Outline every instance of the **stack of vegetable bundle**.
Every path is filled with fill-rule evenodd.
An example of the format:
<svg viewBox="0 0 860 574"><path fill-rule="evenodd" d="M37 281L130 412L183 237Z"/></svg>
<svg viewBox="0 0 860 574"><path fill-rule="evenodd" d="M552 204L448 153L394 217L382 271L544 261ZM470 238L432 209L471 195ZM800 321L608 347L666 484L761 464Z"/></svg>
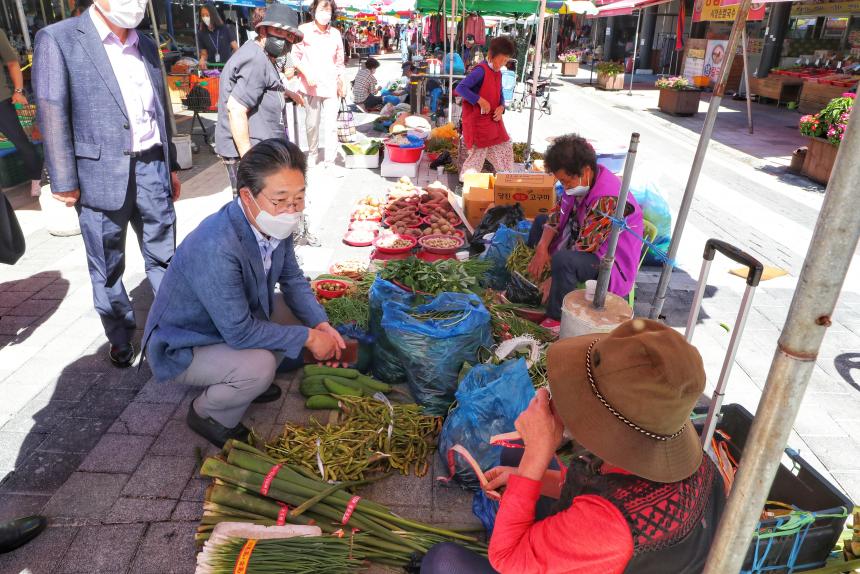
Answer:
<svg viewBox="0 0 860 574"><path fill-rule="evenodd" d="M425 476L429 469L428 458L435 445L435 440L441 427L441 418L423 415L421 407L415 404L394 404L371 398L352 396L325 396L343 409L342 415L337 422L324 425L314 419L307 425L286 424L280 436L264 446L265 451L278 462L291 464L323 477L327 480L353 480L364 479L367 472L396 470L405 475L413 472L419 477Z"/></svg>
<svg viewBox="0 0 860 574"><path fill-rule="evenodd" d="M299 388L302 395L307 398L306 407L311 410L320 409L339 409L338 400L333 396L373 396L376 392L389 393L393 389L390 385L361 374L358 370L346 368L336 368L317 365L306 365L303 370L304 376Z"/></svg>
<svg viewBox="0 0 860 574"><path fill-rule="evenodd" d="M512 273L517 272L524 276L528 276L528 268L535 254L535 250L529 247L524 242L519 242L509 256L506 263L506 269ZM550 278L551 272L549 265L547 265L538 279L536 283L540 284Z"/></svg>
<svg viewBox="0 0 860 574"><path fill-rule="evenodd" d="M479 282L491 265L483 260L472 259L464 261L450 259L432 263L426 262L414 257L403 260L388 261L380 273L381 278L414 291L434 295L444 292L481 292Z"/></svg>
<svg viewBox="0 0 860 574"><path fill-rule="evenodd" d="M331 485L315 478L303 468L281 463L244 443L229 441L219 457L206 459L201 470L201 475L215 479L215 484L208 489L204 506L205 514L198 529L197 540L201 542L208 539L215 525L221 522L248 522L265 525L283 524L318 525L327 534L360 531L366 535L359 542L365 557L374 562L396 566L406 566L414 553L422 554L438 542L455 541L475 551L486 554L486 546L470 536L433 527L423 523L401 518L382 505L343 491L369 481L348 482Z"/></svg>

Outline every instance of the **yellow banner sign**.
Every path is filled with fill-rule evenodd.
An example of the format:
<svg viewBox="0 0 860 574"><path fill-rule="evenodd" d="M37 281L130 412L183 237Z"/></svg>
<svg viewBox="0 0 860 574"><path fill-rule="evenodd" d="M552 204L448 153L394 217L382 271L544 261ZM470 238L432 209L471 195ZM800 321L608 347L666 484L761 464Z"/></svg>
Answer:
<svg viewBox="0 0 860 574"><path fill-rule="evenodd" d="M851 0L853 1L829 2L822 2L816 1L799 3L798 1L792 5L791 16L813 16L836 15L845 15L855 13L860 13L860 0Z"/></svg>
<svg viewBox="0 0 860 574"><path fill-rule="evenodd" d="M693 22L705 21L734 21L737 15L739 4L737 0L697 0L694 5ZM762 3L753 2L750 8L747 19L749 21L754 21L763 20L765 13L765 5Z"/></svg>

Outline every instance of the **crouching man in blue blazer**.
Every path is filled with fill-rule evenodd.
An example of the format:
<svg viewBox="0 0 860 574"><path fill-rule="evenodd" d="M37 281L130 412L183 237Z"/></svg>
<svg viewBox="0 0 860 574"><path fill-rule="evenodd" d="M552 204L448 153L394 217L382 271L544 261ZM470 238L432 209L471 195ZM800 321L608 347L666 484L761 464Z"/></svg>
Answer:
<svg viewBox="0 0 860 574"><path fill-rule="evenodd" d="M242 159L237 172L239 197L202 222L178 247L150 311L144 335L144 348L156 379L205 388L192 403L186 418L190 428L219 447L230 438L247 439L249 430L240 422L250 403L276 400L282 392L273 383L277 367L284 357L297 358L306 347L318 361L338 360L346 344L329 322L322 306L318 303L297 262L291 236L301 221L305 200L306 159L298 147L282 139L268 139L251 148Z"/></svg>

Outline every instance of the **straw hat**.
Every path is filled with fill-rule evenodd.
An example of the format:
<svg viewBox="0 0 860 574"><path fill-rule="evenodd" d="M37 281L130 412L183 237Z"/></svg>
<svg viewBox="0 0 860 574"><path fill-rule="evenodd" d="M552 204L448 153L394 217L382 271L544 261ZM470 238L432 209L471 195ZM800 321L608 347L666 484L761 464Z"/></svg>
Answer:
<svg viewBox="0 0 860 574"><path fill-rule="evenodd" d="M649 480L666 483L680 481L692 475L701 464L703 450L689 416L704 389L705 375L701 355L680 334L659 322L634 318L606 334L594 334L561 340L550 347L548 354L548 373L553 404L574 439L605 461Z"/></svg>

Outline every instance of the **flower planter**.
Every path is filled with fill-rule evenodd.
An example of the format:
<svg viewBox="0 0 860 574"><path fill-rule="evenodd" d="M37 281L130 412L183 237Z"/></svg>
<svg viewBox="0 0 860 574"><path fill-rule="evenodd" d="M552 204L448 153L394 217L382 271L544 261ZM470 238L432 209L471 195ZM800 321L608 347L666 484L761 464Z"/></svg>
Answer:
<svg viewBox="0 0 860 574"><path fill-rule="evenodd" d="M658 107L662 112L679 116L690 116L694 115L698 112L700 97L700 91L696 90L661 89L659 94Z"/></svg>
<svg viewBox="0 0 860 574"><path fill-rule="evenodd" d="M597 77L597 84L599 88L610 91L616 91L624 89L624 74L609 75L601 73L599 73Z"/></svg>
<svg viewBox="0 0 860 574"><path fill-rule="evenodd" d="M562 66L561 73L562 76L577 76L579 69L579 62L562 62Z"/></svg>
<svg viewBox="0 0 860 574"><path fill-rule="evenodd" d="M824 138L809 138L809 143L807 153L803 165L802 174L811 179L817 182L825 185L828 183L837 154L838 147L832 144Z"/></svg>

